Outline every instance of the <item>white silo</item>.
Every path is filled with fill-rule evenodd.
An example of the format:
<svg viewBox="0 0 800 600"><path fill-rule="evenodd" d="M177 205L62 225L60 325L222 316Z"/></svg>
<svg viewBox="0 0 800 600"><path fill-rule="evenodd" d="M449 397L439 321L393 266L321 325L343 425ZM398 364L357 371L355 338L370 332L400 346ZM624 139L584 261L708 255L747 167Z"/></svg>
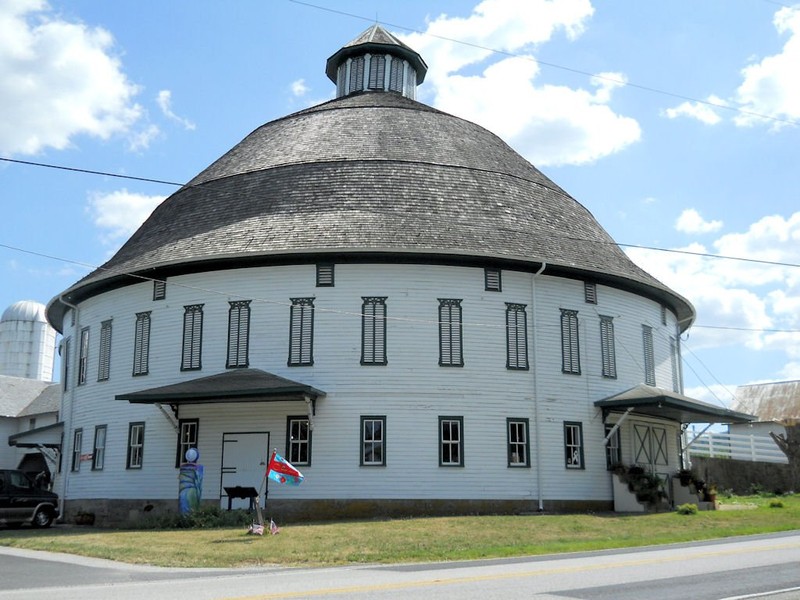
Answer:
<svg viewBox="0 0 800 600"><path fill-rule="evenodd" d="M0 318L0 375L4 375L48 381L52 381L55 350L56 331L48 324L45 315L45 305L32 301L20 301L7 308Z"/></svg>

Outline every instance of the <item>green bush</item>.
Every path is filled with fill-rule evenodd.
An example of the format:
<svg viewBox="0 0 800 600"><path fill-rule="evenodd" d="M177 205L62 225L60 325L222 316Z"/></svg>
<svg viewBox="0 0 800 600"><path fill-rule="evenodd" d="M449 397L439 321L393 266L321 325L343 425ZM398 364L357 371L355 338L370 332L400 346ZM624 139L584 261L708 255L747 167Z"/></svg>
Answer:
<svg viewBox="0 0 800 600"><path fill-rule="evenodd" d="M698 506L693 503L685 503L678 506L676 510L677 513L683 515L692 515L697 514L698 510Z"/></svg>
<svg viewBox="0 0 800 600"><path fill-rule="evenodd" d="M255 514L241 509L229 511L223 510L217 506L202 506L188 514L170 513L152 517L134 525L134 527L144 529L199 529L241 527L245 528L255 520Z"/></svg>
<svg viewBox="0 0 800 600"><path fill-rule="evenodd" d="M778 499L773 499L769 501L768 506L771 508L784 508L784 502Z"/></svg>

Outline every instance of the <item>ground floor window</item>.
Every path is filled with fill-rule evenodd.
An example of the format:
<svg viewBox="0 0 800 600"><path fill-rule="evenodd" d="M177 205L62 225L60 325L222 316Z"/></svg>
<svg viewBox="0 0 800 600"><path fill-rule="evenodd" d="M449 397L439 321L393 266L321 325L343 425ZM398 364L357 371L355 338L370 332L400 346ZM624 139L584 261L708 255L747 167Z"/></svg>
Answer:
<svg viewBox="0 0 800 600"><path fill-rule="evenodd" d="M286 452L287 460L294 465L310 465L311 443L311 433L309 421L308 417L288 417L287 422L287 448Z"/></svg>
<svg viewBox="0 0 800 600"><path fill-rule="evenodd" d="M179 422L179 428L178 445L176 459L176 467L179 467L182 463L186 462L186 452L191 448L197 448L199 423L199 419L181 419Z"/></svg>
<svg viewBox="0 0 800 600"><path fill-rule="evenodd" d="M463 447L463 417L439 417L439 455L440 466L464 466Z"/></svg>
<svg viewBox="0 0 800 600"><path fill-rule="evenodd" d="M366 416L361 418L361 466L385 466L386 462L385 449L385 434L386 416Z"/></svg>
<svg viewBox="0 0 800 600"><path fill-rule="evenodd" d="M144 432L145 426L143 422L129 423L129 430L126 468L131 469L141 469L143 465Z"/></svg>
<svg viewBox="0 0 800 600"><path fill-rule="evenodd" d="M606 465L608 470L612 469L616 466L622 464L621 454L620 433L620 429L618 428L614 430L615 425L605 425L605 435L608 436L613 431L612 433L606 442Z"/></svg>
<svg viewBox="0 0 800 600"><path fill-rule="evenodd" d="M107 427L106 425L100 425L95 428L94 446L93 451L92 466L92 470L102 470L104 467L104 463Z"/></svg>
<svg viewBox="0 0 800 600"><path fill-rule="evenodd" d="M83 433L82 429L76 429L74 432L73 441L71 470L77 473L80 469L80 464L82 449L82 443Z"/></svg>
<svg viewBox="0 0 800 600"><path fill-rule="evenodd" d="M565 466L569 469L584 469L583 441L582 438L582 423L576 422L564 422L564 429Z"/></svg>
<svg viewBox="0 0 800 600"><path fill-rule="evenodd" d="M508 467L528 467L530 462L529 457L529 450L528 419L516 419L508 418L507 423Z"/></svg>

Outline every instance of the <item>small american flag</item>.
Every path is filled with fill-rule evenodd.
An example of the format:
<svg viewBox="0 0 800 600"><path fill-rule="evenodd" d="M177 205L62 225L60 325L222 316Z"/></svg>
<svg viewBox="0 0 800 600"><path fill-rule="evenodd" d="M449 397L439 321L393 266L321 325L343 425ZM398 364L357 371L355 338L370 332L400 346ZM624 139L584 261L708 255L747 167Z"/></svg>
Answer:
<svg viewBox="0 0 800 600"><path fill-rule="evenodd" d="M273 536L274 535L278 534L280 531L278 527L272 519L270 521L270 532Z"/></svg>
<svg viewBox="0 0 800 600"><path fill-rule="evenodd" d="M248 533L256 535L263 535L264 531L264 526L261 524L256 523L252 523L249 527L248 529Z"/></svg>

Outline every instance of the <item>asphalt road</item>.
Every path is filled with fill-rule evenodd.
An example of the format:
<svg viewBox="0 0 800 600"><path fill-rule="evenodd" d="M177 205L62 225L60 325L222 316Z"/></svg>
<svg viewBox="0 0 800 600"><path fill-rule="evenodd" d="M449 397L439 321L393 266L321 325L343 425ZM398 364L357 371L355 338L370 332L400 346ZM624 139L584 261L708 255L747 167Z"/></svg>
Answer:
<svg viewBox="0 0 800 600"><path fill-rule="evenodd" d="M422 598L429 600L451 598L485 600L523 598L533 600L636 600L647 598L707 600L743 600L753 598L776 600L800 599L800 531L788 533L627 550L467 562L356 566L336 568L172 569L127 565L115 562L64 555L0 548L0 599L81 600L97 598L119 600L162 599L177 600L337 598L374 599Z"/></svg>

